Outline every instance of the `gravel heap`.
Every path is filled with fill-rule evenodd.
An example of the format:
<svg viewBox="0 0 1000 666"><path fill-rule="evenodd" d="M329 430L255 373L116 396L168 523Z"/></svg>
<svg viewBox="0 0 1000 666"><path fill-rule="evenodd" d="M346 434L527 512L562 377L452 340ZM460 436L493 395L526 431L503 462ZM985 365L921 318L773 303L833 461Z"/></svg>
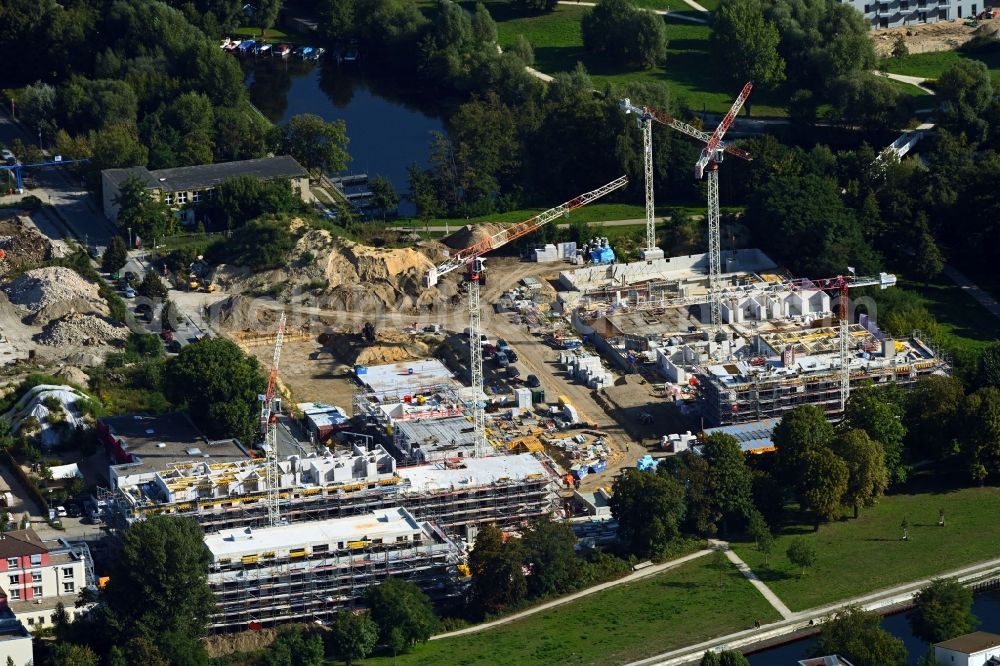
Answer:
<svg viewBox="0 0 1000 666"><path fill-rule="evenodd" d="M12 303L19 305L32 315L50 305L78 299L86 302L98 310L105 310L105 305L99 294L98 286L89 282L71 269L63 267L45 267L25 272L3 288Z"/></svg>
<svg viewBox="0 0 1000 666"><path fill-rule="evenodd" d="M127 339L129 332L127 327L115 324L93 314L85 314L71 313L50 323L35 339L39 344L55 346L66 345L99 345L115 343L122 343Z"/></svg>

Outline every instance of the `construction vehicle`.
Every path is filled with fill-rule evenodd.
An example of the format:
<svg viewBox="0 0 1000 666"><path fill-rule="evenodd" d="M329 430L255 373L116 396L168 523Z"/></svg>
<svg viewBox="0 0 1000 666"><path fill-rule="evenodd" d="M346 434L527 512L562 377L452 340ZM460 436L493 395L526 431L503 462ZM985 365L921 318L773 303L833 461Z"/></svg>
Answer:
<svg viewBox="0 0 1000 666"><path fill-rule="evenodd" d="M542 226L627 185L627 178L623 176L605 185L545 211L534 217L506 228L477 243L455 253L446 261L428 272L424 280L425 287L435 286L441 277L460 268L464 268L468 295L468 308L470 324L467 331L469 341L474 443L476 457L485 457L491 450L486 438L485 425L485 406L483 372L483 346L476 343L481 337L480 286L485 284L485 259L482 255L536 230Z"/></svg>

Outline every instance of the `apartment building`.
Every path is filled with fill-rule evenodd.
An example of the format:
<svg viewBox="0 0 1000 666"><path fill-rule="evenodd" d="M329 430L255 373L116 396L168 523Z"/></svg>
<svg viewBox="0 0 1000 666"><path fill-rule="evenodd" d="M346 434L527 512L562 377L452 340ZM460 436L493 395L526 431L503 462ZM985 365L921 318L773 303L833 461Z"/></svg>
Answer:
<svg viewBox="0 0 1000 666"><path fill-rule="evenodd" d="M983 0L891 0L884 2L874 2L870 0L850 0L848 3L864 15L872 29L881 29L921 23L931 23L939 21L973 19L988 6Z"/></svg>
<svg viewBox="0 0 1000 666"><path fill-rule="evenodd" d="M94 583L89 549L82 543L73 543L63 540L42 540L33 529L25 529L0 534L0 591L7 606L26 626L30 632L52 625L57 605L62 603L70 621L85 610L76 606L80 591Z"/></svg>

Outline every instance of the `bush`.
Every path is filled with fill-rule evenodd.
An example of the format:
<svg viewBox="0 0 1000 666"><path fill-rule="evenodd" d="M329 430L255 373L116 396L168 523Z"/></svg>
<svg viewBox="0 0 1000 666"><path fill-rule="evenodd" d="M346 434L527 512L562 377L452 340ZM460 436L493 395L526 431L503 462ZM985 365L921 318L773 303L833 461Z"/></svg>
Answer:
<svg viewBox="0 0 1000 666"><path fill-rule="evenodd" d="M665 60L667 44L665 25L661 17L650 12L639 10L626 0L601 0L596 7L583 17L581 26L584 46L588 52L617 64L637 66L648 69Z"/></svg>

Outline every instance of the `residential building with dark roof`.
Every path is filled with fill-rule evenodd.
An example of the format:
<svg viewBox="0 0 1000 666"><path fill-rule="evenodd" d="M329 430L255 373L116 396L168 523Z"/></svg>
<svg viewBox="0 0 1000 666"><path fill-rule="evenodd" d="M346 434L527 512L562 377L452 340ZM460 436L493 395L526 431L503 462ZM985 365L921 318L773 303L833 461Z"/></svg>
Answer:
<svg viewBox="0 0 1000 666"><path fill-rule="evenodd" d="M951 666L1000 666L1000 634L981 631L977 631L934 644L936 664Z"/></svg>
<svg viewBox="0 0 1000 666"><path fill-rule="evenodd" d="M147 189L153 196L160 197L169 206L178 212L182 223L194 223L194 205L214 196L217 188L226 180L243 176L253 176L265 181L288 180L293 191L306 202L312 201L307 171L292 156L279 156L213 164L200 165L150 171L143 166L127 168L106 169L102 171L103 210L107 218L114 223L117 219L119 207L115 202L119 195L122 183L130 177L139 177L145 184Z"/></svg>

